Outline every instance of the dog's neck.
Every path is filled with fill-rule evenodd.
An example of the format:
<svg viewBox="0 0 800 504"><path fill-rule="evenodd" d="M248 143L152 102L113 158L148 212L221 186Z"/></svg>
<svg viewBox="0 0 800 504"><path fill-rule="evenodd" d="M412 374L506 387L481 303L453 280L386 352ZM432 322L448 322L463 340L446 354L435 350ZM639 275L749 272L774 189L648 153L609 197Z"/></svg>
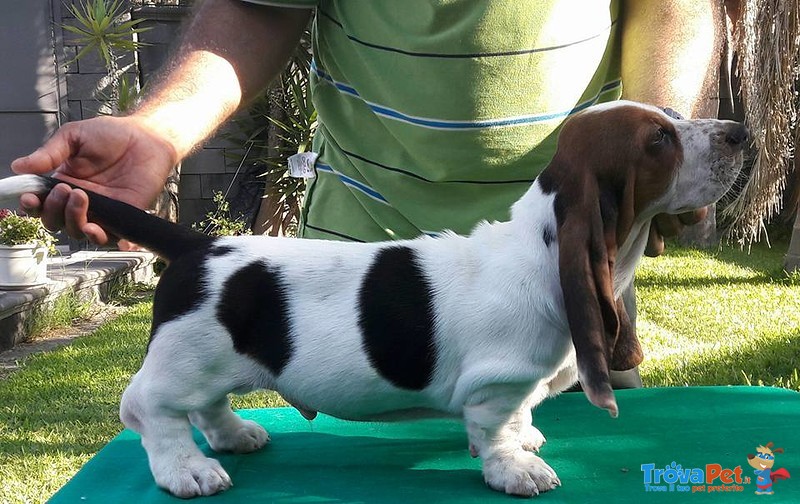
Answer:
<svg viewBox="0 0 800 504"><path fill-rule="evenodd" d="M545 234L557 241L557 225L554 208L555 193L545 194L537 180L516 203L512 206L510 227L519 243L525 246L534 248L544 246ZM643 215L635 219L625 239L618 247L615 263L614 280L614 286L615 296L618 297L633 281L635 269L644 252L647 242L651 219L650 215Z"/></svg>
<svg viewBox="0 0 800 504"><path fill-rule="evenodd" d="M554 209L555 193L545 193L538 178L524 194L512 207L510 224L520 240L527 241L529 246L540 246L544 242L549 241L545 238L545 234L553 240L557 240L557 224Z"/></svg>
<svg viewBox="0 0 800 504"><path fill-rule="evenodd" d="M647 243L651 219L637 219L634 223L626 239L621 245L618 250L615 264L614 279L614 292L616 299L628 288L633 281L636 267L644 253Z"/></svg>

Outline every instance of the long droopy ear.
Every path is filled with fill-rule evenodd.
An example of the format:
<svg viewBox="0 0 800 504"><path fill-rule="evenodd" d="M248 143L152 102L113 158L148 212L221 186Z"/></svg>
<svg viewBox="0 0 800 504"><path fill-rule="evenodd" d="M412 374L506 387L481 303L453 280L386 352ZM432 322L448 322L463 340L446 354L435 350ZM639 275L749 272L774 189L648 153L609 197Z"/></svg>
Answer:
<svg viewBox="0 0 800 504"><path fill-rule="evenodd" d="M615 418L619 412L610 383L608 362L611 356L620 326L613 289L613 258L609 254L609 244L616 253L616 228L606 234L601 207L600 191L598 185L589 181L590 177L582 177L585 183L576 191L560 191L556 199L556 213L558 217L559 265L560 279L569 327L576 353L580 382L588 398L594 405L607 410ZM613 217L606 214L605 219Z"/></svg>
<svg viewBox="0 0 800 504"><path fill-rule="evenodd" d="M641 350L623 303L615 301L614 272L618 246L627 239L635 220L637 205L637 180L640 170L632 169L640 153L631 140L624 148L608 149L608 145L619 145L611 137L615 129L606 127L602 114L578 114L566 122L559 135L559 146L551 162L538 179L544 194L555 194L554 209L558 230L560 280L569 328L576 353L580 382L587 396L592 403L616 416L618 409L610 383L609 369L623 370L633 367L641 361Z"/></svg>

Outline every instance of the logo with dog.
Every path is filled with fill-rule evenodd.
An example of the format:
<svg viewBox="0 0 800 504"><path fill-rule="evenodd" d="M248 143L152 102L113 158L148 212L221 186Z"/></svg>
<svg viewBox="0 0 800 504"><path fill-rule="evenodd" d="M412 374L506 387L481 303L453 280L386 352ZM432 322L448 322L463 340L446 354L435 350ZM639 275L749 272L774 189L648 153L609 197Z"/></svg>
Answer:
<svg viewBox="0 0 800 504"><path fill-rule="evenodd" d="M756 454L747 454L748 464L755 469L756 481L756 495L770 495L774 494L772 487L776 481L790 478L790 473L784 468L773 470L775 462L775 453L784 453L784 448L772 448L774 443L770 441L766 445L756 447Z"/></svg>
<svg viewBox="0 0 800 504"><path fill-rule="evenodd" d="M658 467L653 463L641 464L645 492L723 493L736 492L744 492L747 485L754 481L756 488L755 495L774 495L773 485L776 481L790 478L790 474L786 468L774 469L775 453L784 453L784 448L773 448L774 443L770 441L765 445L756 447L756 454L747 454L748 464L755 469L755 479L746 475L741 465L731 468L718 463L711 463L701 467L685 467L674 461L663 467Z"/></svg>

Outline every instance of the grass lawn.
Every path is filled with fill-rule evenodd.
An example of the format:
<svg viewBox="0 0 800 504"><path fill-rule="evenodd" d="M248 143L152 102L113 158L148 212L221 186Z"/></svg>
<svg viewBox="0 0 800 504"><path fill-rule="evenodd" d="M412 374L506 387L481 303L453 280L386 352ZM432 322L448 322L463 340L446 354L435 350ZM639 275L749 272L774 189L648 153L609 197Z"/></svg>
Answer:
<svg viewBox="0 0 800 504"><path fill-rule="evenodd" d="M772 250L763 245L754 246L749 255L737 249L728 248L713 253L674 248L661 258L644 258L637 273L638 329L645 356L641 371L646 386L737 384L768 385L800 390L800 274L787 275L781 268L787 244L778 244Z"/></svg>
<svg viewBox="0 0 800 504"><path fill-rule="evenodd" d="M645 259L638 274L639 330L646 357L641 369L646 386L717 384L754 384L775 385L800 390L800 275L789 277L780 270L786 244L779 244L772 250L757 245L749 255L734 248L718 252L699 252L671 247L663 258ZM21 370L0 382L0 502L43 502L122 428L117 416L118 400L131 374L136 371L146 348L150 302L135 304L126 314L65 348L29 358ZM258 393L234 400L238 408L265 407L283 404L274 394Z"/></svg>

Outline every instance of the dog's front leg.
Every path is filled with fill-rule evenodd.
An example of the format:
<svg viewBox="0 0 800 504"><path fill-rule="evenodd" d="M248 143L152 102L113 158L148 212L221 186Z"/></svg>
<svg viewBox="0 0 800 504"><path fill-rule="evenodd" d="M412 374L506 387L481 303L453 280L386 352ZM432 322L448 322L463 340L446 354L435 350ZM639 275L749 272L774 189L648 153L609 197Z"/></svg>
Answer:
<svg viewBox="0 0 800 504"><path fill-rule="evenodd" d="M532 412L533 406L526 401L521 407L518 413L520 419L519 423L520 424L518 438L523 449L533 452L538 452L546 442L546 439L539 429L533 425L533 417ZM471 456L478 457L477 449L470 443L469 447Z"/></svg>
<svg viewBox="0 0 800 504"><path fill-rule="evenodd" d="M189 413L189 419L204 435L212 449L218 452L249 453L261 449L270 440L269 435L263 427L254 421L242 419L232 411L228 397L227 396L201 410L197 410Z"/></svg>
<svg viewBox="0 0 800 504"><path fill-rule="evenodd" d="M538 452L542 446L546 443L546 439L539 429L533 425L533 419L532 410L533 406L526 402L520 409L518 414L520 418L520 428L518 438L522 448L527 451Z"/></svg>
<svg viewBox="0 0 800 504"><path fill-rule="evenodd" d="M523 448L529 451L538 452L546 441L545 437L533 424L533 411L546 397L554 397L577 382L577 367L571 362L562 368L549 380L541 382L525 400L519 412L521 422L519 438Z"/></svg>
<svg viewBox="0 0 800 504"><path fill-rule="evenodd" d="M554 470L540 458L524 448L520 440L523 424L530 425L530 409L527 415L524 413L530 393L519 387L512 385L498 385L485 388L473 394L464 407L465 422L470 445L483 461L483 474L487 485L496 490L515 495L528 496L535 495L555 488L560 482Z"/></svg>

